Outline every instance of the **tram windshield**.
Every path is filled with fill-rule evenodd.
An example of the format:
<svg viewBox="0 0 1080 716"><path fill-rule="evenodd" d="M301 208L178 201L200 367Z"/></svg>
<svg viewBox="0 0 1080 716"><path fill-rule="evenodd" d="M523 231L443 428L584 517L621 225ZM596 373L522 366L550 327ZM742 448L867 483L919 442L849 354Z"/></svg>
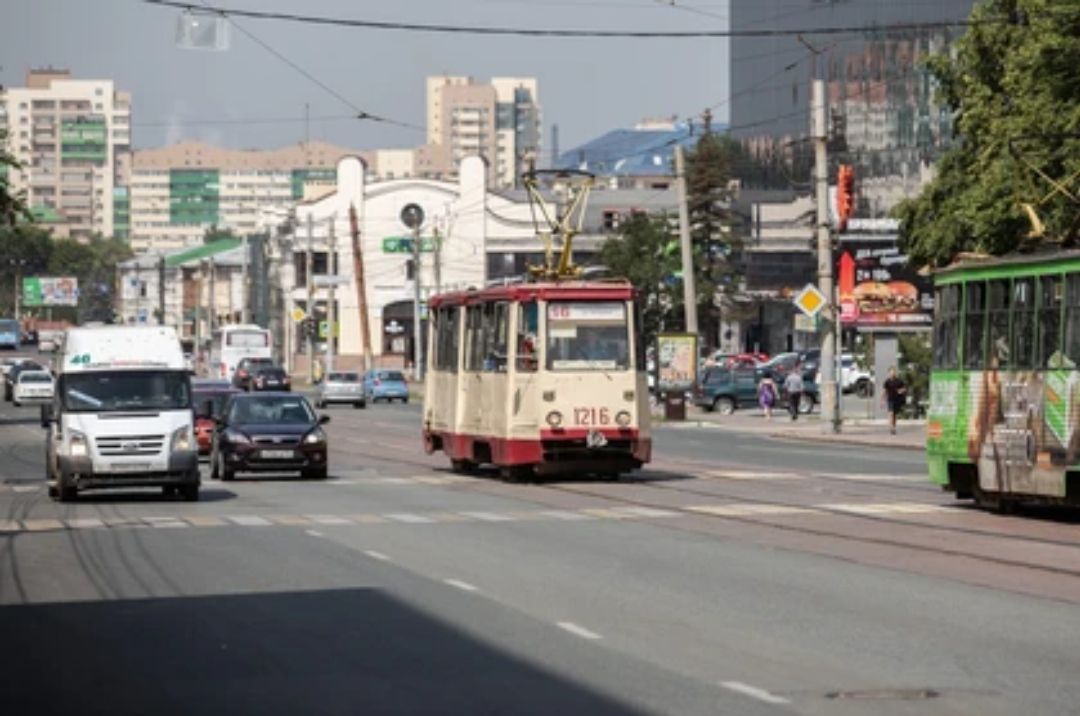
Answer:
<svg viewBox="0 0 1080 716"><path fill-rule="evenodd" d="M630 364L628 326L626 305L621 302L567 302L549 302L547 314L547 369L555 371L597 371L626 370Z"/></svg>

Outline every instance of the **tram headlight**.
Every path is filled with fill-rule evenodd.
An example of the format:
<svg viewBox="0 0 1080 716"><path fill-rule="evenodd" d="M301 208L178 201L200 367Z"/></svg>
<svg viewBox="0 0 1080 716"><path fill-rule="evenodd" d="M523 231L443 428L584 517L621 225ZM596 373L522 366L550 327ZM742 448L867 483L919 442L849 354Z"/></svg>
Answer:
<svg viewBox="0 0 1080 716"><path fill-rule="evenodd" d="M548 425L553 428L558 428L562 424L563 418L561 412L554 410L548 413L545 419Z"/></svg>
<svg viewBox="0 0 1080 716"><path fill-rule="evenodd" d="M630 412L624 410L617 413L615 417L615 420L618 426L624 428L628 427L631 423L632 419Z"/></svg>

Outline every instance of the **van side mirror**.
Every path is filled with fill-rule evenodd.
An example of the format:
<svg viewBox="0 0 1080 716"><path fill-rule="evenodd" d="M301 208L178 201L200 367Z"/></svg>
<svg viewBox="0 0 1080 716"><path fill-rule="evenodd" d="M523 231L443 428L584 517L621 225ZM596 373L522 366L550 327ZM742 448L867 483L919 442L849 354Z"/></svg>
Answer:
<svg viewBox="0 0 1080 716"><path fill-rule="evenodd" d="M318 424L324 425L330 422L330 416L325 414L319 416L318 420Z"/></svg>
<svg viewBox="0 0 1080 716"><path fill-rule="evenodd" d="M42 428L47 428L54 422L53 405L48 403L41 405L40 411L40 422Z"/></svg>

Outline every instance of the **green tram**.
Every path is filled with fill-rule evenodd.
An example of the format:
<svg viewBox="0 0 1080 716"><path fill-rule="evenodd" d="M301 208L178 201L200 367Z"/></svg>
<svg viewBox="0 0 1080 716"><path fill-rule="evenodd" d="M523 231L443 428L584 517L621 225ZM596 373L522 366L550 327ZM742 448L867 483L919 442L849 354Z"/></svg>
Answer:
<svg viewBox="0 0 1080 716"><path fill-rule="evenodd" d="M1080 505L1080 251L1059 251L1052 253L962 262L935 273L934 361L932 370L927 435L930 479L961 498L972 498L982 507L1003 511L1021 501Z"/></svg>

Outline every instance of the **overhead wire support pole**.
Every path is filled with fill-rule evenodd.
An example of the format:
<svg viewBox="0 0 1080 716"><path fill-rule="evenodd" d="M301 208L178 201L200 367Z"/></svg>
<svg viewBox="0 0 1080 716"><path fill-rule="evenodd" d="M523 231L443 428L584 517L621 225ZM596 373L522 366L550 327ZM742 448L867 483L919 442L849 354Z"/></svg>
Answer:
<svg viewBox="0 0 1080 716"><path fill-rule="evenodd" d="M364 365L365 371L372 370L372 352L371 339L366 292L366 283L363 252L356 209L354 204L350 204L349 215L354 264L354 273L356 282L357 302L359 312Z"/></svg>
<svg viewBox="0 0 1080 716"><path fill-rule="evenodd" d="M413 227L412 251L413 255L414 303L414 344L413 348L414 364L414 377L417 382L423 380L423 370L422 366L423 358L422 333L421 326L421 259L420 232L421 226L419 222Z"/></svg>
<svg viewBox="0 0 1080 716"><path fill-rule="evenodd" d="M812 131L815 148L815 182L817 213L816 220L817 235L818 287L828 304L826 313L821 323L820 357L819 366L822 382L820 389L823 428L827 431L840 432L841 428L836 373L835 346L839 309L834 289L832 243L830 232L828 205L827 123L825 84L822 79L814 79L812 86L811 104L812 120Z"/></svg>
<svg viewBox="0 0 1080 716"><path fill-rule="evenodd" d="M685 169L685 160L682 144L675 144L674 151L679 213L679 225L683 287L685 327L686 333L698 335L699 330L697 312L696 282L694 272L691 242L689 230L688 202Z"/></svg>
<svg viewBox="0 0 1080 716"><path fill-rule="evenodd" d="M309 382L314 384L314 331L312 330L315 312L314 307L313 271L314 223L313 214L309 212L307 216L307 248L305 260L306 300L307 350L309 377Z"/></svg>
<svg viewBox="0 0 1080 716"><path fill-rule="evenodd" d="M336 225L336 214L333 214L329 220L329 226L327 262L327 267L330 281L328 288L326 369L327 374L334 369L335 344L335 338L337 318L336 303L336 282L338 274L337 264Z"/></svg>

